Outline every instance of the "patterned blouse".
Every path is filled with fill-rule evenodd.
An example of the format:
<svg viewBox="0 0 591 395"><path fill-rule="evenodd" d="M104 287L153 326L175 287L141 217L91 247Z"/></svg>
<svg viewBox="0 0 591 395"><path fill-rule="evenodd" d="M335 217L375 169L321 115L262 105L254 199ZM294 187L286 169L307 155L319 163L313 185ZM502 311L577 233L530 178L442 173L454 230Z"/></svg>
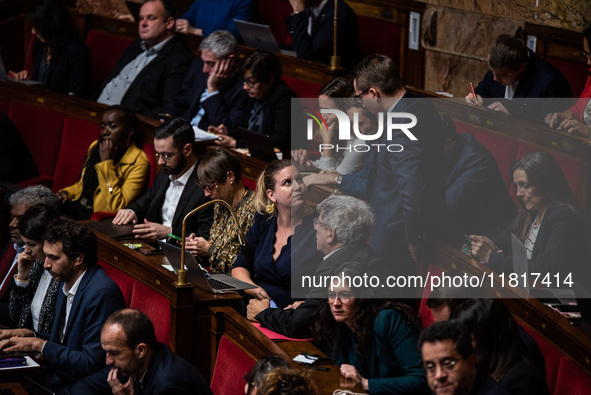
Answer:
<svg viewBox="0 0 591 395"><path fill-rule="evenodd" d="M222 207L219 203L215 203L214 210L213 223L211 227L209 243L211 244L207 256L210 266L210 272L214 274L221 273L231 274L232 266L240 250L240 246L233 219L230 213L226 207ZM234 211L239 223L239 228L244 236L254 221L255 212L254 205L254 193L248 188L245 194Z"/></svg>

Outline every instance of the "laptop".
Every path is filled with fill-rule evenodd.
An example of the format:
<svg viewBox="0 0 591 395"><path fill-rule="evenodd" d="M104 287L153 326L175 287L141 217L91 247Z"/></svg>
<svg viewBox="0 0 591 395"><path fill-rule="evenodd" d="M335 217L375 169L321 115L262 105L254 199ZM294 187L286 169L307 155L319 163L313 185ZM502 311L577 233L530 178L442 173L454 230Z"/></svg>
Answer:
<svg viewBox="0 0 591 395"><path fill-rule="evenodd" d="M114 220L110 218L95 222L93 221L87 223L88 227L106 235L112 238L119 238L124 237L133 236L134 223L132 223L125 225L115 225L111 222Z"/></svg>
<svg viewBox="0 0 591 395"><path fill-rule="evenodd" d="M196 260L191 252L185 250L185 265L188 272L188 281L197 287L213 293L224 293L256 288L256 286L239 280L225 274L209 274ZM181 248L177 246L159 240L158 242L175 273L181 269Z"/></svg>
<svg viewBox="0 0 591 395"><path fill-rule="evenodd" d="M272 142L269 136L240 127L239 131L242 135L245 144L249 151L250 156L266 162L271 162L274 160L278 159Z"/></svg>
<svg viewBox="0 0 591 395"><path fill-rule="evenodd" d="M536 288L530 287L531 282L535 280L534 276L529 275L529 261L527 258L527 250L524 244L513 234L511 234L512 251L513 271L518 275L520 286L523 286L523 274L528 280L524 289L529 297L535 298L546 304L555 305L560 304L564 305L576 303L576 297L573 289L550 288L546 288L540 283L544 276L543 272L537 280L542 288Z"/></svg>
<svg viewBox="0 0 591 395"><path fill-rule="evenodd" d="M281 53L292 56L296 56L295 51L285 50L281 50L269 26L236 19L234 19L235 24L246 46L247 45L259 49L277 53Z"/></svg>

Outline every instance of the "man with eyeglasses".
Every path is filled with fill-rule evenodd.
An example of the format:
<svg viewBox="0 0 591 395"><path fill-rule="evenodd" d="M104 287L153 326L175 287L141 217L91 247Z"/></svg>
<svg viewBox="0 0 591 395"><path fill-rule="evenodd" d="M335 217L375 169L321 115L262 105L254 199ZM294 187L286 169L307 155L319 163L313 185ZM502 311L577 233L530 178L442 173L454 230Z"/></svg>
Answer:
<svg viewBox="0 0 591 395"><path fill-rule="evenodd" d="M568 80L556 67L537 56L533 51L529 50L523 40L511 35L499 35L490 48L488 58L489 71L475 89L465 97L467 103L477 106L485 105L483 98L495 99L486 103L489 109L509 114L508 110L498 99L546 98L543 100L526 102L521 99L522 106L512 109L515 116L518 108L521 113L529 112L534 113L541 120L549 113L563 110L571 105L571 100L547 100L559 98L573 98ZM536 107L532 110L527 108Z"/></svg>
<svg viewBox="0 0 591 395"><path fill-rule="evenodd" d="M242 83L237 75L238 63L237 53L238 47L236 39L230 32L220 30L212 33L200 43L200 56L193 59L183 83L183 87L174 100L175 108L172 115L181 117L195 126L203 130L221 125L232 129L240 118L242 109L242 103L245 99L242 89Z"/></svg>
<svg viewBox="0 0 591 395"><path fill-rule="evenodd" d="M467 329L457 323L447 322L437 322L424 330L421 334L419 341L424 366L427 376L428 385L435 395L509 395L506 391L493 380L477 371L476 358L472 344L472 338Z"/></svg>
<svg viewBox="0 0 591 395"><path fill-rule="evenodd" d="M113 221L114 225L123 225L131 222L135 223L134 232L137 238L156 239L167 239L169 234L181 237L183 218L193 209L210 200L205 195L202 187L197 183L195 175L197 167L197 159L193 151L194 132L192 126L181 118L174 118L166 121L156 129L154 139L155 155L161 168L152 187L147 193L125 209L119 211ZM209 239L209 232L213 219L213 210L211 206L202 210L187 221L187 234L193 233L206 239Z"/></svg>

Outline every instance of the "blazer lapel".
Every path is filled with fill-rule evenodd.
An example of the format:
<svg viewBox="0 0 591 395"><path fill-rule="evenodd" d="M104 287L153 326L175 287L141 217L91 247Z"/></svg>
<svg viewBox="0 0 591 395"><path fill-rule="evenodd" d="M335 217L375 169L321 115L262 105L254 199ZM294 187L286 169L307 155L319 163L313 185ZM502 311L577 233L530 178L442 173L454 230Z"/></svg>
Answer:
<svg viewBox="0 0 591 395"><path fill-rule="evenodd" d="M195 174L198 164L196 164L195 168L188 180L179 199L174 215L172 222L173 226L178 223L182 223L182 217L184 217L183 213L185 213L185 208L189 202L191 198L195 192L197 185L194 180Z"/></svg>
<svg viewBox="0 0 591 395"><path fill-rule="evenodd" d="M83 277L76 292L68 318L67 326L64 335L64 339L63 343L66 344L71 328L72 324L75 320L80 304L84 297L85 289L94 273L98 269L95 267L88 268Z"/></svg>
<svg viewBox="0 0 591 395"><path fill-rule="evenodd" d="M61 328L62 324L65 320L66 304L66 298L62 290L64 283L60 281L58 289L58 294L56 302L56 309L54 317L54 323L50 337L51 341L56 343L61 344L59 336L59 332Z"/></svg>

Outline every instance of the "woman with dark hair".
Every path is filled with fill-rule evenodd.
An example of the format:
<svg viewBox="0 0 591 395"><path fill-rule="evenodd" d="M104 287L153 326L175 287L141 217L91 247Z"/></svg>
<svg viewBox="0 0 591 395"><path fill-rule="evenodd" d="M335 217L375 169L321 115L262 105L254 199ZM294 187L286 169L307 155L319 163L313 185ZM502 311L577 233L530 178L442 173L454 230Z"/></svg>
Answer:
<svg viewBox="0 0 591 395"><path fill-rule="evenodd" d="M232 267L240 248L238 232L244 235L253 224L255 215L254 202L254 192L242 184L241 173L241 165L239 159L227 150L219 147L208 152L200 162L197 171L197 181L203 188L206 197L224 200L232 207L238 223L237 225L228 209L217 202L214 207L213 222L211 227L209 241L192 233L186 240L186 249L201 257L207 259L211 273L231 273Z"/></svg>
<svg viewBox="0 0 591 395"><path fill-rule="evenodd" d="M315 248L310 248L310 245L315 245L315 235L312 216L306 216L306 189L303 183L299 169L288 160L275 160L268 164L264 172L259 176L255 193L255 205L256 213L254 223L246 235L248 246L242 247L233 267L231 276L258 286L254 289L245 290L247 296L261 300L269 300L270 306L284 308L294 302L291 296L292 255L298 257L297 265L312 265L312 260L316 259L319 263L321 259Z"/></svg>
<svg viewBox="0 0 591 395"><path fill-rule="evenodd" d="M79 34L74 25L65 6L58 0L34 0L25 12L26 19L32 26L32 33L36 38L33 43L33 71L31 76L27 70L23 70L17 73L11 72L13 77L18 80L32 79L41 82L50 89L59 92L84 97L89 96L90 72L90 58L88 50L82 41L78 39Z"/></svg>
<svg viewBox="0 0 591 395"><path fill-rule="evenodd" d="M279 355L271 355L260 358L250 372L245 378L247 382L245 386L245 395L256 395L258 390L265 382L267 375L271 372L277 369L289 369L290 367L289 362Z"/></svg>
<svg viewBox="0 0 591 395"><path fill-rule="evenodd" d="M560 130L565 130L569 133L574 133L585 137L589 137L591 122L591 68L584 88L576 104L569 109L564 111L548 114L545 119L546 123L551 127ZM583 50L580 55L586 60L587 65L591 67L591 26L587 26L583 31Z"/></svg>
<svg viewBox="0 0 591 395"><path fill-rule="evenodd" d="M41 333L50 334L53 326L55 306L59 284L44 268L45 255L43 249L45 229L59 214L53 207L41 204L29 208L19 220L19 230L21 237L25 244L25 250L17 257L17 272L14 277L14 286L10 290L9 311L11 319L16 322L18 328L25 328ZM17 336L16 332L10 336Z"/></svg>
<svg viewBox="0 0 591 395"><path fill-rule="evenodd" d="M519 335L517 323L503 303L496 299L471 299L462 304L452 312L451 319L463 325L471 332L476 355L476 360L479 373L484 373L496 381L511 394L536 395L548 394L544 372L540 372Z"/></svg>
<svg viewBox="0 0 591 395"><path fill-rule="evenodd" d="M420 326L416 314L406 304L372 298L371 288L352 287L345 281L337 286L332 286L328 291L328 303L323 303L319 306L318 319L313 325L314 339L326 345L332 359L341 366L340 371L345 378L353 379L371 394L399 393L404 394L424 394L429 392L420 352L417 347ZM335 273L340 278L363 278L368 272L357 262L344 263Z"/></svg>
<svg viewBox="0 0 591 395"><path fill-rule="evenodd" d="M149 163L147 155L137 146L141 146L141 137L137 132L137 119L135 114L120 106L116 105L107 108L102 115L101 124L101 133L99 139L90 145L81 175L77 183L62 189L57 193L59 200L64 203L63 210L66 214L76 219L90 219L92 212L101 211L115 213L126 207L138 197L142 190L148 175Z"/></svg>
<svg viewBox="0 0 591 395"><path fill-rule="evenodd" d="M281 80L282 70L281 64L275 55L269 52L257 50L249 55L245 60L240 71L243 82L243 88L248 96L243 108L241 118L238 125L249 130L269 136L274 146L289 154L291 139L291 99L298 97L287 84ZM219 145L231 147L244 147L244 143L238 130L228 130L224 127L218 127L217 131L222 139L214 141Z"/></svg>
<svg viewBox="0 0 591 395"><path fill-rule="evenodd" d="M512 225L492 239L485 236L470 235L471 243L470 251L474 257L498 272L513 272L513 267L511 256L511 232L526 246L530 272L553 275L559 272L565 275L578 267L585 266L585 227L580 208L558 164L552 155L546 152L536 151L525 155L514 163L511 167L517 197L521 202L522 207Z"/></svg>
<svg viewBox="0 0 591 395"><path fill-rule="evenodd" d="M308 373L300 370L280 368L272 371L266 376L265 380L259 388L257 388L256 395L315 395L316 391L310 380Z"/></svg>

